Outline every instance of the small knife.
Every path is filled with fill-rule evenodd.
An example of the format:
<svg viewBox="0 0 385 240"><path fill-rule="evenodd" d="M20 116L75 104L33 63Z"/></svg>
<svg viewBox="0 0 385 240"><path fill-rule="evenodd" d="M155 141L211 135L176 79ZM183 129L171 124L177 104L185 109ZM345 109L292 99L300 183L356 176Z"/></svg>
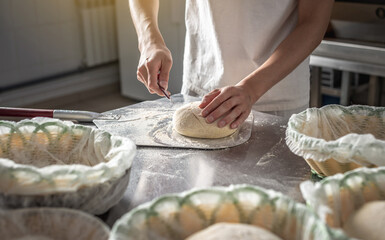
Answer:
<svg viewBox="0 0 385 240"><path fill-rule="evenodd" d="M171 100L170 96L160 84L159 82L160 72L158 72L157 78L157 82L158 86L162 92L165 96L167 98L171 101Z"/></svg>
<svg viewBox="0 0 385 240"><path fill-rule="evenodd" d="M158 81L158 85L160 89L165 96L166 97L171 100L170 96L165 90L162 86L161 87Z"/></svg>

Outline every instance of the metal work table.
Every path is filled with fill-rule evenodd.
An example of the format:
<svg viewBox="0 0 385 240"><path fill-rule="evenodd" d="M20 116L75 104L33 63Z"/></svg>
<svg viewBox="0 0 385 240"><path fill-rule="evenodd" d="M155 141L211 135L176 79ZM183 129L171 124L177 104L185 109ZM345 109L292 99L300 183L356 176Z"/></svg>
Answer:
<svg viewBox="0 0 385 240"><path fill-rule="evenodd" d="M349 105L350 82L353 76L353 73L370 74L369 86L368 103L370 105L379 105L380 97L380 77L385 77L385 46L378 44L371 44L355 42L341 42L329 40L323 40L322 42L315 50L312 54L310 60L310 65L312 66L311 89L311 105L315 107L321 107L321 68L325 67L343 71L342 72L341 95L341 99L340 103L343 105Z"/></svg>
<svg viewBox="0 0 385 240"><path fill-rule="evenodd" d="M193 188L216 186L225 186L233 184L251 184L279 191L302 203L303 201L298 185L303 181L311 178L310 168L302 158L293 154L286 145L285 140L286 121L280 117L265 113L253 112L254 120L251 138L245 143L235 147L218 150L208 150L153 147L139 147L132 166L129 185L122 200L101 217L110 227L118 218L138 205L165 194L181 192ZM156 103L161 105L168 104L165 99L140 103L126 108L134 108Z"/></svg>

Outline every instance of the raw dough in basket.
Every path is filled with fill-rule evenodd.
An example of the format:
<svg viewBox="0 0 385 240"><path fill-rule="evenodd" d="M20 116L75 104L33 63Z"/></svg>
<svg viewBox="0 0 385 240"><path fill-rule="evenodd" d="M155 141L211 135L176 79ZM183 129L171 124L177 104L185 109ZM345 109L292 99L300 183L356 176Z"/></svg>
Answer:
<svg viewBox="0 0 385 240"><path fill-rule="evenodd" d="M228 125L220 129L217 125L218 120L210 124L207 123L205 119L201 115L201 110L199 107L200 102L191 102L193 103L186 104L175 111L173 118L173 124L174 128L179 134L190 137L201 138L207 138L211 139L220 138L226 137L234 133L238 129L231 129Z"/></svg>
<svg viewBox="0 0 385 240"><path fill-rule="evenodd" d="M375 240L382 239L385 235L385 201L371 201L373 202L366 203L353 214L344 225L343 227L345 231L349 236L360 239L371 240Z"/></svg>
<svg viewBox="0 0 385 240"><path fill-rule="evenodd" d="M231 240L235 239L250 240L282 240L282 239L265 229L251 225L246 224L232 223L217 223L205 229L194 234L185 240L199 240L203 239L208 240Z"/></svg>

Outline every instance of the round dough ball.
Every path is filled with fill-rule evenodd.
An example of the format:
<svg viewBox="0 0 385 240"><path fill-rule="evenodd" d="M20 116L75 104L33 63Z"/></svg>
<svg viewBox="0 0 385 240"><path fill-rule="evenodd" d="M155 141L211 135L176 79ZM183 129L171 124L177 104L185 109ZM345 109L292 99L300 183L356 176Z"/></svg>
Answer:
<svg viewBox="0 0 385 240"><path fill-rule="evenodd" d="M201 110L199 107L200 102L191 102L193 103L186 104L175 111L173 118L173 124L174 128L179 134L190 137L201 138L211 138L209 139L222 138L228 136L234 133L237 129L231 129L228 125L220 129L217 125L218 120L213 123L209 124L206 121L201 115Z"/></svg>
<svg viewBox="0 0 385 240"><path fill-rule="evenodd" d="M365 204L349 217L348 221L344 224L343 228L346 233L350 236L355 238L369 240L375 240L382 239L385 235L385 201L374 201Z"/></svg>
<svg viewBox="0 0 385 240"><path fill-rule="evenodd" d="M283 240L277 236L269 231L265 229L255 226L246 224L232 223L217 223L190 236L185 240L199 240L203 239L208 240L232 240L236 239L249 240Z"/></svg>

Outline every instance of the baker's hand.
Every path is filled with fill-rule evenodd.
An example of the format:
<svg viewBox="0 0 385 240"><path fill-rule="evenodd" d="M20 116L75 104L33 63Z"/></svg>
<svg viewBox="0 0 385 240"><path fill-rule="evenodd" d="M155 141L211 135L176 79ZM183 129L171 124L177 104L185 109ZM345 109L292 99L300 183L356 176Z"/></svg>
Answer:
<svg viewBox="0 0 385 240"><path fill-rule="evenodd" d="M216 89L205 95L199 107L202 108L202 116L205 117L207 122L211 123L215 121L220 118L222 118L218 123L218 127L223 127L230 124L230 128L236 128L246 120L251 111L251 109L255 101L253 99L252 92L244 86L231 86L218 89Z"/></svg>
<svg viewBox="0 0 385 240"><path fill-rule="evenodd" d="M143 83L147 88L150 93L155 93L160 96L164 96L158 85L158 80L160 85L167 91L169 78L169 74L172 66L172 58L171 53L166 46L152 46L140 52L141 54L137 71L137 79Z"/></svg>

